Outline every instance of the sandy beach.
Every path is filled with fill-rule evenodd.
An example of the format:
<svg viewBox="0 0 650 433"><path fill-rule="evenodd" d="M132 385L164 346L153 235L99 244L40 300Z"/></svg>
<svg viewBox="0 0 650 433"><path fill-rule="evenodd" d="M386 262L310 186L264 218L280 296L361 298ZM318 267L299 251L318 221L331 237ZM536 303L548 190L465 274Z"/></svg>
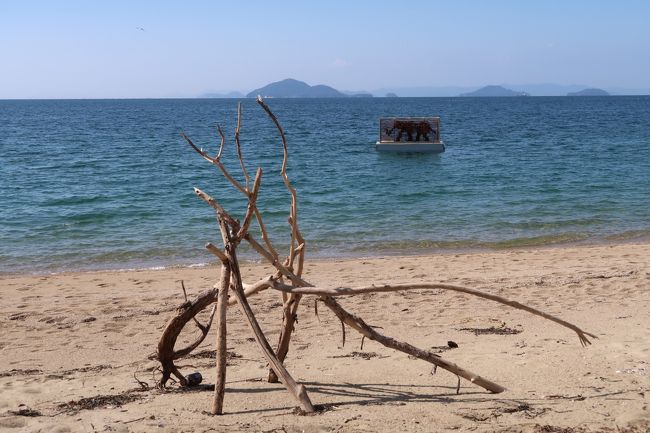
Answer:
<svg viewBox="0 0 650 433"><path fill-rule="evenodd" d="M364 295L339 301L385 334L440 353L443 357L508 388L503 394L491 394L463 379L456 394L457 377L441 369L433 376L430 365L367 340L361 350L361 336L349 328L343 347L340 322L324 306L314 315L314 297L305 296L286 365L295 378L306 386L312 401L324 410L313 416L295 415L296 404L281 384L268 384L265 380L267 365L237 307L229 308L229 354L224 416L209 416L214 378L214 331L192 356L179 362L183 373L202 372L204 385L190 390L172 385L165 393L154 389L157 362L151 359L163 326L183 300L179 282L183 280L191 297L217 283L219 270L213 267L1 277L0 286L0 432L250 431L269 432L443 431L556 432L645 432L650 430L650 293L650 244L641 243L416 256L366 258L307 262L305 278L323 287L353 287L374 283L443 282L479 289L525 303L565 319L600 337L584 349L573 332L548 321L489 301L437 290ZM281 322L280 294L269 289L250 299L270 342L275 345ZM248 263L241 267L245 282L253 282L271 271L269 265ZM459 346L445 351L448 340ZM151 387L146 391L133 377ZM190 341L194 335L188 331L183 340Z"/></svg>

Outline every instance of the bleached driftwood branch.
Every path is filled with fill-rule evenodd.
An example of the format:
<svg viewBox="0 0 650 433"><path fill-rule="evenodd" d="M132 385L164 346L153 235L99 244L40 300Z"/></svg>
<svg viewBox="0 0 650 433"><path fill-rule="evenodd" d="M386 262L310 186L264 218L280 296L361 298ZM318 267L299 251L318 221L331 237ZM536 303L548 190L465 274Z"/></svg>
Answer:
<svg viewBox="0 0 650 433"><path fill-rule="evenodd" d="M541 311L532 307L495 295L460 286L437 283L407 284L387 285L376 285L354 288L342 288L296 287L286 285L273 281L272 288L282 291L286 293L308 295L317 295L323 297L350 296L367 293L389 292L413 290L445 290L463 293L500 303L544 318L576 332L581 343L584 346L591 344L590 340L586 337L598 338L593 334L589 333L570 323L557 317Z"/></svg>

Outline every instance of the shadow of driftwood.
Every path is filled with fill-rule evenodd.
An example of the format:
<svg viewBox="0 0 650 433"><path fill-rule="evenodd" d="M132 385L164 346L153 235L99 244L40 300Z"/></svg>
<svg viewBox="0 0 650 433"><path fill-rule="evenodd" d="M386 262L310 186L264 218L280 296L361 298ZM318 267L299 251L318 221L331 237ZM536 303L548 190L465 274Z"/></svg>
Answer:
<svg viewBox="0 0 650 433"><path fill-rule="evenodd" d="M370 384L342 383L303 382L314 404L326 402L320 406L329 409L342 406L394 405L404 405L410 402L448 403L457 402L456 386L442 386L403 384L371 383ZM241 388L232 386L239 382L230 382L226 390L226 394L231 393L258 394L272 392L284 392L284 387L280 384L265 384L261 387L252 387ZM228 412L234 414L241 414L261 412L287 411L292 410L294 406L286 406L262 409L256 408L249 410ZM462 401L466 403L473 399L468 400L467 395L477 396L484 395L486 400L491 393L471 390L463 392ZM473 400L482 401L485 399L481 398Z"/></svg>
<svg viewBox="0 0 650 433"><path fill-rule="evenodd" d="M405 405L411 403L443 403L449 405L463 405L462 409L471 409L471 406L476 405L477 414L468 412L459 416L483 416L482 411L489 409L500 414L515 411L525 411L537 416L557 405L560 400L580 401L589 398L599 398L622 394L624 391L597 393L590 395L566 396L562 395L530 398L503 398L471 386L461 387L461 393L456 395L456 386L446 386L425 384L365 383L326 383L313 381L302 383L307 389L313 402L317 408L317 415L340 407L384 405ZM226 399L228 394L247 394L286 393L283 384L271 384L256 378L229 382L226 391ZM232 414L269 413L295 413L296 406L290 405L263 408L257 407L244 410L227 411ZM214 385L204 384L192 388L178 389L174 392L201 392L214 390ZM260 383L259 386L251 387L244 384ZM484 403L492 403L489 408L482 407ZM290 399L286 397L285 401L291 403Z"/></svg>

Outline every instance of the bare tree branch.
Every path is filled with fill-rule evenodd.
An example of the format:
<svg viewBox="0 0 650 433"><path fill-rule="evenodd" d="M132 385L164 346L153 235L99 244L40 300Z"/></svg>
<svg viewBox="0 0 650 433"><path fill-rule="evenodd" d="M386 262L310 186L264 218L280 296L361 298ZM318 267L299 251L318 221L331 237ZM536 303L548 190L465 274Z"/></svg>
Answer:
<svg viewBox="0 0 650 433"><path fill-rule="evenodd" d="M235 179L230 174L223 164L220 160L224 146L225 141L225 137L220 127L218 127L218 130L221 135L221 143L217 157L213 158L208 155L206 151L198 147L181 131L181 135L186 141L202 158L215 165L221 171L224 176L233 186L244 194L247 194L247 190Z"/></svg>
<svg viewBox="0 0 650 433"><path fill-rule="evenodd" d="M408 354L424 360L451 372L470 381L475 384L495 393L503 392L505 388L495 383L485 379L473 373L443 359L439 356L430 352L419 349L411 345L380 334L367 324L360 318L348 312L331 297L324 296L320 298L326 306L331 309L341 321L356 330L369 339L374 340L385 346Z"/></svg>
<svg viewBox="0 0 650 433"><path fill-rule="evenodd" d="M250 191L250 177L247 171L243 158L241 150L240 139L241 120L242 114L242 105L239 101L237 112L237 124L235 134L235 140L237 153L241 168L243 174L245 178L245 190L248 194Z"/></svg>
<svg viewBox="0 0 650 433"><path fill-rule="evenodd" d="M291 195L290 220L289 222L292 229L292 234L289 257L290 257L289 268L293 267L294 251L297 245L304 242L299 230L298 226L297 211L298 213L297 202L297 193L290 181L286 172L288 161L288 148L284 132L277 118L270 109L261 96L258 96L257 100L258 104L262 107L272 120L276 127L280 135L283 147L283 159L281 171L281 175L284 183ZM302 265L299 265L300 271L302 270Z"/></svg>
<svg viewBox="0 0 650 433"><path fill-rule="evenodd" d="M329 288L307 287L295 287L282 284L278 282L273 282L272 288L283 291L287 293L308 295L331 296L348 296L366 293L389 292L408 290L446 290L464 293L486 299L537 315L572 330L577 334L582 345L585 346L591 344L587 336L594 338L599 338L595 335L585 331L570 323L549 314L523 304L495 295L468 288L446 284L429 283L417 284L384 285L370 286L354 288Z"/></svg>

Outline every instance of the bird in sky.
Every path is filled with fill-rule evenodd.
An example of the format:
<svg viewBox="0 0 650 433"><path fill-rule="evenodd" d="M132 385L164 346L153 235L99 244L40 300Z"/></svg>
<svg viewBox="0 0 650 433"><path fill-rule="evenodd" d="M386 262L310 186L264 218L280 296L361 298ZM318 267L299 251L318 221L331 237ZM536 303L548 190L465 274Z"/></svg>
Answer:
<svg viewBox="0 0 650 433"><path fill-rule="evenodd" d="M136 29L144 32L146 30L144 28L140 27L136 27Z"/></svg>

